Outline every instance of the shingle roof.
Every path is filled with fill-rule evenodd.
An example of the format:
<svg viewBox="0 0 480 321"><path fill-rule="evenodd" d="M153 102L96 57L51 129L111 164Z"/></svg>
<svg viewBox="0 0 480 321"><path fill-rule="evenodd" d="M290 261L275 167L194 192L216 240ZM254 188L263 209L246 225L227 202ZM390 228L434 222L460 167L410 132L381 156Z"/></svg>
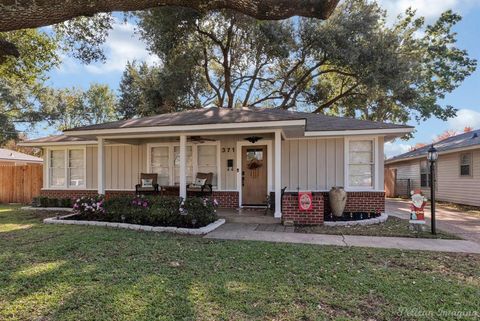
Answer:
<svg viewBox="0 0 480 321"><path fill-rule="evenodd" d="M154 116L112 122L75 128L67 131L114 129L142 127L194 125L257 122L295 120L306 120L306 131L328 131L347 130L380 129L411 128L409 126L378 122L361 120L350 118L327 116L326 115L289 111L280 109L254 108L242 108L238 109L218 108L212 107L174 113L156 115Z"/></svg>
<svg viewBox="0 0 480 321"><path fill-rule="evenodd" d="M436 148L438 152L443 152L451 150L465 148L475 146L480 146L480 129L447 138L438 142L434 143L434 147ZM415 158L425 155L427 155L427 152L431 145L428 145L403 154L395 156L385 161L390 162Z"/></svg>
<svg viewBox="0 0 480 321"><path fill-rule="evenodd" d="M43 159L38 157L33 156L19 152L6 149L0 148L0 161L10 161L31 162L43 162Z"/></svg>
<svg viewBox="0 0 480 321"><path fill-rule="evenodd" d="M72 142L79 142L88 140L81 137L70 136L62 135L53 135L55 136L51 136L34 139L26 141L26 143L53 143Z"/></svg>

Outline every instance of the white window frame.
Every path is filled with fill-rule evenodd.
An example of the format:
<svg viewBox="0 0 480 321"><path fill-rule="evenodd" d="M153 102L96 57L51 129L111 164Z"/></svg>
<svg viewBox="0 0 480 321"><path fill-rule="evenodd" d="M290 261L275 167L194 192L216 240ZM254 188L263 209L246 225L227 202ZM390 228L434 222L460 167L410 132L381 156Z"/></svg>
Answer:
<svg viewBox="0 0 480 321"><path fill-rule="evenodd" d="M379 152L379 145L378 136L357 136L353 137L344 137L344 183L346 191L384 191L380 187L381 185L379 172L380 170L380 166L378 158ZM350 142L357 141L364 141L367 140L372 141L372 146L373 148L372 153L374 169L372 175L372 186L368 187L364 187L352 186L349 185L349 176L350 154Z"/></svg>
<svg viewBox="0 0 480 321"><path fill-rule="evenodd" d="M221 182L220 145L220 141L211 141L207 142L187 142L186 146L192 146L192 165L193 177L195 178L197 174L198 170L198 154L197 147L203 145L209 145L216 146L217 170L217 186L212 187L215 190L221 190ZM175 184L174 169L175 168L174 161L174 146L180 146L180 142L165 142L163 143L147 143L147 172L151 174L151 149L154 147L168 147L169 152L169 185L173 186Z"/></svg>
<svg viewBox="0 0 480 321"><path fill-rule="evenodd" d="M459 176L462 178L472 178L473 176L473 152L463 152L459 154ZM469 155L469 165L468 163L469 169L469 174L467 175L462 175L461 171L461 167L466 165L468 164L462 164L462 159L463 155Z"/></svg>
<svg viewBox="0 0 480 321"><path fill-rule="evenodd" d="M50 147L46 148L46 182L47 189L51 189L53 190L60 189L79 190L83 190L87 189L87 167L86 150L86 146L71 146L65 147ZM84 179L84 183L82 186L78 186L70 187L69 184L70 177L69 170L69 150L82 150L83 152L84 172L83 170ZM59 150L64 152L64 156L65 166L64 164L65 184L62 186L51 186L50 165L50 152Z"/></svg>

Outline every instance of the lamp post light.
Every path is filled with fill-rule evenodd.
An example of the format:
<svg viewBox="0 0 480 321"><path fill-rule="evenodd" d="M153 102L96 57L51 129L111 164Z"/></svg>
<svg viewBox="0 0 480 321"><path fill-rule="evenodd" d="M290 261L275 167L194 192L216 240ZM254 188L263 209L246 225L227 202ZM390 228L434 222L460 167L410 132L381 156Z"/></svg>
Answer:
<svg viewBox="0 0 480 321"><path fill-rule="evenodd" d="M428 148L427 158L430 163L430 182L431 196L430 194L431 202L431 233L435 235L436 233L435 210L435 177L434 179L435 171L435 162L437 161L438 157L438 153L434 146L433 147L433 143L429 149Z"/></svg>

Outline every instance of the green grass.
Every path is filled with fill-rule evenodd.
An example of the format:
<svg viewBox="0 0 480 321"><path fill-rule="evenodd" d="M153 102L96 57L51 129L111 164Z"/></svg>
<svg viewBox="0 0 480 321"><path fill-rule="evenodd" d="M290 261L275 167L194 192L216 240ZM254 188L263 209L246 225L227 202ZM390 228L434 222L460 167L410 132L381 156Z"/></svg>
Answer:
<svg viewBox="0 0 480 321"><path fill-rule="evenodd" d="M322 320L326 319L347 320L452 320L451 316L430 314L440 310L453 313L478 311L480 304L480 256L426 252L318 246L238 241L214 241L201 238L83 226L43 225L40 220L45 214L26 212L10 207L0 207L0 320L227 320ZM399 313L406 307L417 309L421 315Z"/></svg>
<svg viewBox="0 0 480 321"><path fill-rule="evenodd" d="M436 235L431 234L429 226L425 226L425 231L415 231L409 229L409 221L398 217L390 216L385 223L363 226L358 225L356 226L340 226L336 227L320 226L303 226L295 228L295 232L303 233L322 234L345 235L356 235L375 236L398 237L429 238L452 239L461 239L454 235L438 230Z"/></svg>

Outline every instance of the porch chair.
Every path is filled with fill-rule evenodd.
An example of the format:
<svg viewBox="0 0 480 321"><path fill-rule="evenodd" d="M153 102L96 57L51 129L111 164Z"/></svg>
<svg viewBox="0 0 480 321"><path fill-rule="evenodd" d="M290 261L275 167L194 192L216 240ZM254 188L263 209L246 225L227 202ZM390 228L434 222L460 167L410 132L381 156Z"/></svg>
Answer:
<svg viewBox="0 0 480 321"><path fill-rule="evenodd" d="M211 195L213 194L212 182L213 178L213 172L205 173L198 172L195 179L194 183L189 185L187 188L187 192L200 193L202 197L206 194Z"/></svg>
<svg viewBox="0 0 480 321"><path fill-rule="evenodd" d="M141 173L140 176L140 184L136 184L135 189L136 187L136 192L137 194L146 193L158 193L159 191L159 186L158 182L157 184L158 174L154 173Z"/></svg>

